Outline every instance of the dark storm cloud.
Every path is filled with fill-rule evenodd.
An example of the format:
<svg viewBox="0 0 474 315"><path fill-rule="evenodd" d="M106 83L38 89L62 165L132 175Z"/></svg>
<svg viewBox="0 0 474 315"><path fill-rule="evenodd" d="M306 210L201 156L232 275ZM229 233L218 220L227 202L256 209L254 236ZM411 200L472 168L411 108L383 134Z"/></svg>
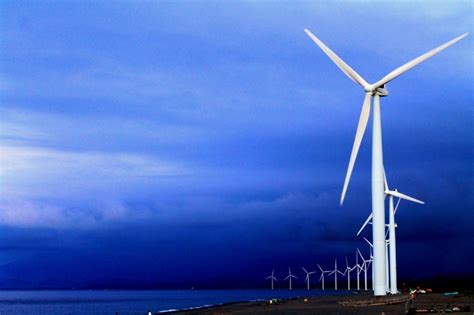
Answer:
<svg viewBox="0 0 474 315"><path fill-rule="evenodd" d="M333 264L333 258L353 257L355 247L368 251L362 239L354 236L370 211L370 125L364 138L344 207L337 205L363 97L362 91L345 77L301 31L307 26L369 81L373 81L412 58L472 28L472 3L447 4L443 2L387 4L283 2L270 6L266 3L225 3L211 1L191 3L100 3L85 6L79 3L25 3L5 2L1 4L0 140L2 145L0 212L3 284L7 287L26 274L31 274L31 282L17 281L18 286L69 286L141 284L224 284L226 279L240 279L241 285L253 284L275 265L281 273L289 265ZM414 275L412 266L432 262L423 274L470 272L471 255L464 249L472 238L473 179L472 68L472 38L468 38L389 84L390 96L382 100L385 165L390 186L427 202L423 207L402 202L397 216L401 275ZM440 241L448 247L443 258L437 258ZM456 256L449 267L447 255ZM81 281L71 270L83 275Z"/></svg>

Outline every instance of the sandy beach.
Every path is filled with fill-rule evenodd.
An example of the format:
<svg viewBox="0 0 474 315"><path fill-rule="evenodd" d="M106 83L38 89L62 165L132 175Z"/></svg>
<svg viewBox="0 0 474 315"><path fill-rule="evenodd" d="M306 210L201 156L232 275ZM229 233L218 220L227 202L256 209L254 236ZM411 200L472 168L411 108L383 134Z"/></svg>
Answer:
<svg viewBox="0 0 474 315"><path fill-rule="evenodd" d="M440 312L447 307L451 307L456 306L462 308L469 308L471 311L457 312L455 314L473 314L474 308L474 295L448 296L441 294L426 294L418 295L412 302L393 305L359 307L343 306L339 302L351 300L357 301L371 298L371 294L366 293L343 296L328 296L308 298L301 298L285 300L276 305L270 305L266 302L259 302L237 303L204 309L175 312L172 314L200 314L204 315L225 314L325 314L329 315L362 314L392 315L405 314L411 309L413 314L415 309L419 311L434 309Z"/></svg>

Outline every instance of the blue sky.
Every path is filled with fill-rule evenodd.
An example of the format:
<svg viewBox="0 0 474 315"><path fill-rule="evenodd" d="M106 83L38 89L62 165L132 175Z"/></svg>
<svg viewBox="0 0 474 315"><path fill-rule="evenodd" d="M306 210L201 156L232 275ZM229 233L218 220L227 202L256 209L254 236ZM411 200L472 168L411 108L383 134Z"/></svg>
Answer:
<svg viewBox="0 0 474 315"><path fill-rule="evenodd" d="M275 266L282 274L287 266L329 264L336 257L341 261L357 247L367 249L356 233L370 211L370 124L363 143L343 208L338 203L364 92L344 75L302 31L308 28L371 83L409 60L461 34L472 31L473 9L471 1L389 2L378 1L334 2L205 1L115 2L41 2L3 1L0 5L0 98L0 188L0 276L7 285L42 286L140 282L213 284L239 279L241 285L259 285L261 276ZM473 232L473 65L472 35L388 84L390 96L381 100L385 165L390 184L401 191L425 201L425 207L402 203L397 215L400 277L427 276L471 272ZM79 269L81 278L70 273ZM18 280L29 273L28 280Z"/></svg>

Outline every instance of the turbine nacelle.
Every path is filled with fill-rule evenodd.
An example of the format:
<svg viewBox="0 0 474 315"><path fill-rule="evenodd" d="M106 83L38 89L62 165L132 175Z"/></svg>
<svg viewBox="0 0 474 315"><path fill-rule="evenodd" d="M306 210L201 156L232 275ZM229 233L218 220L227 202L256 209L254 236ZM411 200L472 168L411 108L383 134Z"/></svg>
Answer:
<svg viewBox="0 0 474 315"><path fill-rule="evenodd" d="M384 84L380 86L375 86L375 84L373 85L369 85L365 87L364 88L364 89L366 93L372 95L370 96L377 95L381 97L384 97L389 95L388 90L386 86L386 84Z"/></svg>
<svg viewBox="0 0 474 315"><path fill-rule="evenodd" d="M376 88L374 94L381 96L379 97L384 97L389 95L388 90L386 87L386 85L385 84L380 87Z"/></svg>

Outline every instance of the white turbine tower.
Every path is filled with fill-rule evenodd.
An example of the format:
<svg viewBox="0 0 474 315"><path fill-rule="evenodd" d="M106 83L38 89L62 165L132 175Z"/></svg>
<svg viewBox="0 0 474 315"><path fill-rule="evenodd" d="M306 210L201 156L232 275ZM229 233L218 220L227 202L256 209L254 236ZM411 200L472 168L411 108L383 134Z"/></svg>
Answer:
<svg viewBox="0 0 474 315"><path fill-rule="evenodd" d="M316 271L314 271L308 272L303 266L302 268L306 274L305 281L307 284L307 290L310 290L310 275L316 273Z"/></svg>
<svg viewBox="0 0 474 315"><path fill-rule="evenodd" d="M297 277L291 274L291 270L289 266L288 270L289 268L289 273L287 277L283 280L285 280L289 279L289 290L292 290L292 278L295 278L296 280Z"/></svg>
<svg viewBox="0 0 474 315"><path fill-rule="evenodd" d="M356 158L367 124L370 114L371 100L373 97L373 105L372 154L372 201L373 229L374 259L373 264L375 280L374 294L377 296L382 295L386 295L385 288L385 245L385 241L384 234L385 224L383 170L383 162L382 141L380 107L380 98L388 95L386 84L417 65L435 55L465 37L468 33L461 35L397 68L375 83L369 84L355 71L340 58L312 33L305 28L306 33L324 52L346 75L356 83L362 86L365 91L365 95L348 167L340 200L342 206Z"/></svg>
<svg viewBox="0 0 474 315"><path fill-rule="evenodd" d="M389 271L389 261L388 250L389 240L385 239L385 278L386 280L385 285L385 289L388 294L389 291L390 284L389 279L390 274ZM365 269L365 290L367 290L367 272ZM373 248L373 244L366 238L364 236L364 240L369 244L371 248ZM367 260L364 259L364 264L369 261L369 266L373 259L372 255L371 254L371 259ZM374 285L374 280L372 279L372 285ZM387 237L388 231L387 229L387 234L386 232L385 237ZM374 272L373 274L373 267L372 270L372 277L373 277ZM363 257L361 253L361 257Z"/></svg>
<svg viewBox="0 0 474 315"><path fill-rule="evenodd" d="M325 290L325 280L324 275L325 273L329 273L329 271L327 271L323 270L319 264L317 265L321 272L321 277L320 275L319 281L322 282L322 290Z"/></svg>
<svg viewBox="0 0 474 315"><path fill-rule="evenodd" d="M351 268L348 264L348 260L346 256L346 268L344 272L344 274L347 274L347 280L348 286L348 290L350 290L350 272L354 270L356 268L358 268L358 265L356 264L357 265Z"/></svg>
<svg viewBox="0 0 474 315"><path fill-rule="evenodd" d="M384 172L385 195L389 197L389 220L388 229L385 237L390 236L388 241L390 256L389 254L390 276L390 282L387 278L387 284L390 283L388 291L392 294L398 294L397 281L396 253L396 233L395 229L397 225L395 221L395 215L398 208L399 204L402 199L412 202L420 204L424 204L424 202L409 196L401 193L396 189L390 190L387 179ZM357 234L358 236L369 222L372 220L372 214L370 214ZM399 198L395 207L394 206L394 197Z"/></svg>
<svg viewBox="0 0 474 315"><path fill-rule="evenodd" d="M385 242L385 247L386 245L385 252L385 264L386 270L385 268L386 274L386 283L385 288L387 293L389 292L390 288L390 283L389 262L388 250L389 240L386 239ZM384 236L387 237L387 236L388 235ZM387 231L388 233L388 230Z"/></svg>
<svg viewBox="0 0 474 315"><path fill-rule="evenodd" d="M337 269L337 260L335 260L335 269L329 272L328 275L329 276L333 274L334 274L335 288L335 290L339 289L337 287L337 273L342 274L340 275L344 275L345 274L338 270Z"/></svg>
<svg viewBox="0 0 474 315"><path fill-rule="evenodd" d="M270 279L271 281L271 290L274 290L274 281L278 281L274 275L274 270L273 268L271 275L265 278L266 279Z"/></svg>

